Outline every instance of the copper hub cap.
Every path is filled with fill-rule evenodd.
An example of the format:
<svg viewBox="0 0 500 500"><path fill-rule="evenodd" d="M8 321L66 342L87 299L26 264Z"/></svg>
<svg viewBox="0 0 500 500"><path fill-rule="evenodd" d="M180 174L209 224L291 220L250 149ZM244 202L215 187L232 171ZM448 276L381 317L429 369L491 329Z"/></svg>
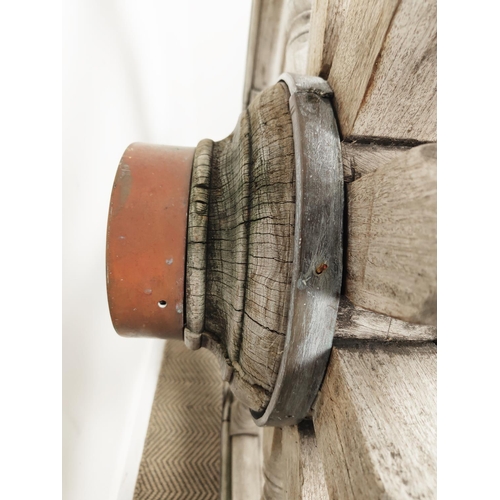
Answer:
<svg viewBox="0 0 500 500"><path fill-rule="evenodd" d="M108 302L114 328L120 335L136 337L183 338L186 239L190 181L194 152L194 148L185 148L134 143L127 148L121 159L114 182L110 204L107 232L106 266Z"/></svg>

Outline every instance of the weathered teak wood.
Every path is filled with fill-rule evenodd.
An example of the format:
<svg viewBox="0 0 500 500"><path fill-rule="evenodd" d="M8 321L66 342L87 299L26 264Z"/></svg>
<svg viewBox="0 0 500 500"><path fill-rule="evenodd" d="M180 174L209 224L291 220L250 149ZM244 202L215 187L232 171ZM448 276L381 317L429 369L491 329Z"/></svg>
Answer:
<svg viewBox="0 0 500 500"><path fill-rule="evenodd" d="M434 498L436 477L435 456L435 413L436 263L436 144L418 144L436 141L436 0L313 0L308 35L304 30L296 47L286 42L287 0L259 0L261 14L265 9L273 15L259 17L251 29L262 32L267 49L248 53L254 65L251 75L247 71L247 101L273 82L283 70L300 72L327 78L335 94L334 104L343 137L342 156L346 186L346 230L345 283L335 328L337 341L313 416L316 433L303 424L282 429L264 429L269 442L264 474L274 479L265 483L266 499L293 498L367 499L372 498ZM305 71L292 66L299 61L308 45L308 57ZM324 478L328 493L316 490Z"/></svg>
<svg viewBox="0 0 500 500"><path fill-rule="evenodd" d="M306 18L309 9L306 4L309 0L260 0L254 3L244 97L245 106L260 91L273 83L281 72L286 71L321 76L329 81L335 94L335 104L343 137L381 137L428 142L436 141L436 0L424 0L417 2L410 0L313 0L310 21ZM299 7L303 10L303 17L289 15ZM302 57L308 51L307 61Z"/></svg>
<svg viewBox="0 0 500 500"><path fill-rule="evenodd" d="M393 499L435 499L436 479L436 449L435 445L436 423L436 347L433 343L404 345L359 343L348 346L334 348L314 416L316 436L322 459L330 499L357 500L388 498Z"/></svg>
<svg viewBox="0 0 500 500"><path fill-rule="evenodd" d="M196 149L193 169L188 227L188 251L186 279L186 320L185 336L190 347L206 347L219 357L225 381L231 381L232 392L248 407L257 412L265 409L272 393L278 372L287 326L290 295L295 219L295 166L292 121L289 109L289 92L285 83L281 82L259 94L242 115L233 133L225 139L214 143L208 140L201 141Z"/></svg>
<svg viewBox="0 0 500 500"><path fill-rule="evenodd" d="M399 155L403 152L407 151L408 146L394 145L381 145L374 142L363 143L353 142L346 142L344 141L341 148L344 173L344 183L352 182L369 173L373 173L379 168L388 164Z"/></svg>
<svg viewBox="0 0 500 500"><path fill-rule="evenodd" d="M388 164L373 173L365 175L347 186L347 248L345 278L345 294L355 305L413 323L436 325L436 244L436 144L429 144L414 148L396 157Z"/></svg>
<svg viewBox="0 0 500 500"><path fill-rule="evenodd" d="M264 475L265 479L262 500L315 500L329 498L325 480L322 461L318 449L312 421L308 420L294 426L288 426L281 428L264 428Z"/></svg>
<svg viewBox="0 0 500 500"><path fill-rule="evenodd" d="M306 74L306 69L309 44L309 36L311 5L311 0L285 0L283 6L280 18L279 31L277 37L278 42L274 56L274 70L280 73L287 72L298 74Z"/></svg>
<svg viewBox="0 0 500 500"><path fill-rule="evenodd" d="M260 444L262 429L257 427L253 421L247 407L246 409L238 400L234 400L231 405L230 426L229 433L231 437L231 489L232 493L231 500L260 500L262 488L261 473L261 453Z"/></svg>
<svg viewBox="0 0 500 500"><path fill-rule="evenodd" d="M257 93L263 90L275 82L280 73L280 68L276 69L273 64L274 56L278 42L277 32L280 22L284 0L253 0L247 58L246 74L244 87L243 108L247 107Z"/></svg>
<svg viewBox="0 0 500 500"><path fill-rule="evenodd" d="M305 75L307 63L309 44L309 33L311 6L311 0L254 0L252 7L243 103L245 109L256 95L261 91L275 83L280 74L287 72Z"/></svg>
<svg viewBox="0 0 500 500"><path fill-rule="evenodd" d="M286 471L285 492L286 499L307 500L315 500L328 498L328 493L325 480L323 466L318 450L313 426L311 421L305 421L296 426L290 426L283 428L282 435L282 446L284 461L284 466Z"/></svg>
<svg viewBox="0 0 500 500"><path fill-rule="evenodd" d="M374 66L381 49L395 10L399 2L398 0L373 0L329 1L323 0L315 11L313 16L321 18L312 22L315 30L310 41L310 58L309 71L325 71L324 65L330 65L330 71L326 77L335 93L335 101L341 130L344 136L351 135L355 120L368 87Z"/></svg>
<svg viewBox="0 0 500 500"><path fill-rule="evenodd" d="M282 452L282 429L277 427L269 427L264 428L263 439L263 463L264 483L263 487L262 500L287 500L285 494L286 471L285 466L285 459Z"/></svg>
<svg viewBox="0 0 500 500"><path fill-rule="evenodd" d="M437 340L437 328L433 326L415 324L402 321L389 316L373 312L354 305L344 296L341 296L335 330L335 339L357 339L387 341L415 341L420 342Z"/></svg>
<svg viewBox="0 0 500 500"><path fill-rule="evenodd" d="M309 45L307 74L315 74L327 78L335 94L335 103L341 131L344 136L372 136L429 141L436 141L436 0L415 1L409 0L316 0L313 6Z"/></svg>
<svg viewBox="0 0 500 500"><path fill-rule="evenodd" d="M381 51L375 65L372 77L350 134L356 136L375 136L424 141L437 141L436 115L437 97L437 36L436 25L437 9L436 0L400 0Z"/></svg>

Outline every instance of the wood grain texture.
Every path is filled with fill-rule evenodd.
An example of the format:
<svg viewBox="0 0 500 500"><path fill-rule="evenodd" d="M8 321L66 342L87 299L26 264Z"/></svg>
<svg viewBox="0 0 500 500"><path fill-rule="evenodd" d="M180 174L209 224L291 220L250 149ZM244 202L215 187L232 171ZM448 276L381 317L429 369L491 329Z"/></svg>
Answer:
<svg viewBox="0 0 500 500"><path fill-rule="evenodd" d="M334 101L343 137L380 137L400 139L411 139L426 142L436 141L436 0L416 1L408 0L314 0L309 37L307 72L328 79L335 95Z"/></svg>
<svg viewBox="0 0 500 500"><path fill-rule="evenodd" d="M278 41L277 35L283 8L284 0L255 0L252 7L249 43L247 57L247 65L244 88L243 105L244 110L249 105L255 95L266 88L275 83L281 68L275 68L273 63L277 49Z"/></svg>
<svg viewBox="0 0 500 500"><path fill-rule="evenodd" d="M263 435L263 456L264 460L263 464L264 482L262 500L288 500L285 490L286 472L286 466L285 459L282 448L282 429L277 427L265 427Z"/></svg>
<svg viewBox="0 0 500 500"><path fill-rule="evenodd" d="M342 158L344 173L344 183L352 182L369 173L373 173L379 168L385 166L402 153L408 150L409 146L393 145L381 145L374 142L370 143L342 142Z"/></svg>
<svg viewBox="0 0 500 500"><path fill-rule="evenodd" d="M386 315L373 312L354 305L345 297L345 296L341 296L335 329L335 339L357 339L387 341L410 341L419 342L432 341L437 339L437 328L433 326L410 323L399 320Z"/></svg>
<svg viewBox="0 0 500 500"><path fill-rule="evenodd" d="M325 53L332 45L326 41L333 32L331 28L334 23L333 18L327 14L329 10L329 4L334 0L312 0L311 16L309 38L309 44L306 70L307 74L320 76L325 79L327 78L330 70L330 63L333 58Z"/></svg>
<svg viewBox="0 0 500 500"><path fill-rule="evenodd" d="M323 384L314 416L314 423L318 445L321 454L330 498L346 500L385 499L434 499L436 495L436 346L432 343L411 346L405 345L361 343L353 346L333 349L330 364Z"/></svg>
<svg viewBox="0 0 500 500"><path fill-rule="evenodd" d="M334 92L334 102L339 122L340 130L344 137L351 135L356 118L369 84L376 61L381 49L399 0L351 0L347 2L342 0L337 2L328 2L326 15L330 18L325 24L325 29L334 34L325 42L330 44L328 50L317 48L327 57L331 57L331 64L328 80ZM310 48L310 53L314 54L314 49Z"/></svg>
<svg viewBox="0 0 500 500"><path fill-rule="evenodd" d="M309 42L309 35L311 11L311 0L285 0L280 17L279 25L278 29L276 51L273 57L274 76L277 78L281 73L286 72L298 74L305 74L307 67L307 61Z"/></svg>
<svg viewBox="0 0 500 500"><path fill-rule="evenodd" d="M193 266L187 295L186 308L189 318L196 318L193 328L203 329L200 345L213 351L219 360L226 381L231 381L231 390L246 406L258 412L266 407L275 383L284 343L289 309L295 216L295 176L292 126L288 100L290 95L285 84L279 83L258 95L241 117L233 133L227 139L214 143L207 161L197 163L209 165L209 181L203 183L209 205L202 205L204 218L199 222L190 216L189 244L196 242L197 251L191 253L201 256ZM200 238L190 238L200 228L205 231ZM195 312L190 311L193 297L200 300L194 302ZM201 318L197 311L204 309L205 315ZM193 296L193 290L201 292Z"/></svg>
<svg viewBox="0 0 500 500"><path fill-rule="evenodd" d="M328 493L325 480L322 461L318 451L314 429L311 421L305 421L296 426L288 426L283 428L282 433L282 448L286 471L286 477L284 486L286 498L292 500L319 500L328 498Z"/></svg>
<svg viewBox="0 0 500 500"><path fill-rule="evenodd" d="M397 157L390 163L373 173L366 175L347 185L347 248L345 278L345 294L355 305L412 323L436 325L437 313L436 295L437 291L436 256L436 144L428 144L413 148Z"/></svg>
<svg viewBox="0 0 500 500"><path fill-rule="evenodd" d="M200 348L200 335L204 329L205 301L206 249L210 176L210 168L213 146L213 141L205 139L200 141L195 151L190 191L187 238L186 285L186 299L189 304L186 313L186 329L184 337L188 347L195 349Z"/></svg>
<svg viewBox="0 0 500 500"><path fill-rule="evenodd" d="M437 141L436 115L437 95L437 36L436 25L437 9L436 0L401 0L379 56L373 74L354 124L349 134L353 136L375 136L405 139L415 139L421 141Z"/></svg>
<svg viewBox="0 0 500 500"><path fill-rule="evenodd" d="M244 90L243 105L245 109L258 93L275 83L282 72L289 72L299 74L306 74L309 45L309 33L311 9L311 0L254 0L252 10Z"/></svg>

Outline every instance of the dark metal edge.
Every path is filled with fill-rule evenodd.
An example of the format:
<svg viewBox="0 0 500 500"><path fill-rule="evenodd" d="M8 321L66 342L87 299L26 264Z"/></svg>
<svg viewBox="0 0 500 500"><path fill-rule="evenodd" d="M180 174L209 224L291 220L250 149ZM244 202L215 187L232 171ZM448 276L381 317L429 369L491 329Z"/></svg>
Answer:
<svg viewBox="0 0 500 500"><path fill-rule="evenodd" d="M285 344L280 367L274 390L266 410L260 414L251 412L255 422L260 426L281 426L298 424L308 414L323 380L332 347L342 280L342 231L344 196L342 165L339 134L330 99L332 92L327 82L318 77L296 75L285 73L278 80L287 83L290 93L290 111L292 120L296 174L296 207L291 299Z"/></svg>

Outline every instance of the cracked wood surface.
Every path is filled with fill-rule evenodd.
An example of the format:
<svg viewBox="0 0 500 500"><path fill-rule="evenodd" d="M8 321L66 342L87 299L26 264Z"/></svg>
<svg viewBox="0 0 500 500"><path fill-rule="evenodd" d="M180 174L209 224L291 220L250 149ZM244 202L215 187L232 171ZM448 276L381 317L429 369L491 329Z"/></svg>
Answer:
<svg viewBox="0 0 500 500"><path fill-rule="evenodd" d="M321 455L330 499L355 500L381 499L434 499L436 494L436 347L434 343L404 345L400 344L359 342L333 349L329 366L320 393L313 418L319 450Z"/></svg>
<svg viewBox="0 0 500 500"><path fill-rule="evenodd" d="M208 192L202 195L208 201L206 218L194 223L195 228L206 225L206 233L202 238L195 237L196 230L188 233L188 246L200 258L188 258L187 271L191 285L187 287L186 304L188 318L192 317L191 304L196 304L195 312L204 311L204 316L197 323L198 333L204 334L201 344L215 353L236 397L254 411L262 411L267 405L274 386L280 363L288 320L295 217L295 168L291 117L289 110L289 94L285 83L278 83L257 96L247 110L243 112L235 129L229 137L213 144L210 155L210 177L203 182L209 184ZM205 157L210 148L206 147L199 150ZM198 147L195 154L195 165L199 164ZM199 305L201 289L204 303Z"/></svg>
<svg viewBox="0 0 500 500"><path fill-rule="evenodd" d="M288 104L288 93L283 84L278 84L256 97L230 137L212 145L201 141L196 161L210 166L210 177L204 176L201 208L190 221L189 249L197 248L201 256L188 256L188 319L194 312L205 311L205 316L196 315L198 327L205 335L202 344L218 356L225 380L231 380L232 391L252 410L261 411L267 404L273 389L280 363L288 318L295 208L293 141ZM348 143L343 146L342 154L347 188L347 244L345 293L350 300L342 300L336 337L387 340L431 340L436 338L435 213L435 144L429 144L412 148L372 143ZM204 231L202 238L197 236L199 230Z"/></svg>

